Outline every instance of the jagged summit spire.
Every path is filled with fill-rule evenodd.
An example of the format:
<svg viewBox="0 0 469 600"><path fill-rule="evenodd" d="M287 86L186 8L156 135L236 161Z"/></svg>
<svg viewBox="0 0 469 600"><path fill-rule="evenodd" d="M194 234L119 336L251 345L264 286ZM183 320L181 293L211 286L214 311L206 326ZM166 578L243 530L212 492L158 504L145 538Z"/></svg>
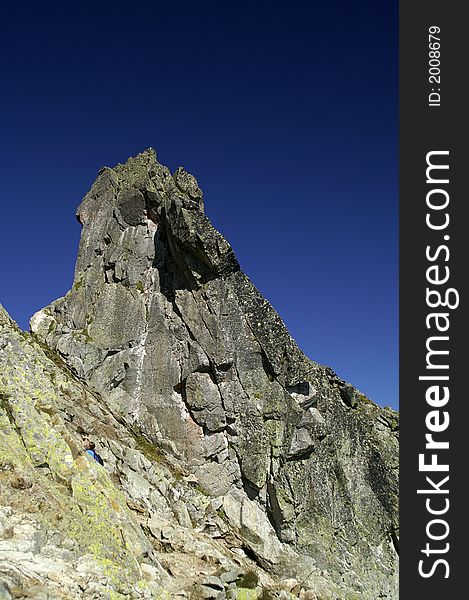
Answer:
<svg viewBox="0 0 469 600"><path fill-rule="evenodd" d="M397 598L395 536L397 528L397 416L389 409L380 409L328 369L308 359L297 346L277 313L240 269L232 248L204 214L202 193L195 178L181 167L172 173L157 161L155 152L150 149L120 165L103 169L76 213L83 226L73 286L69 293L32 317L31 328L41 341L57 351L82 380L102 395L122 421L157 446L170 450L174 459L182 461L208 495L219 498L232 525L261 563L279 571L294 564L298 575L310 568L331 573L340 595L350 595L360 588L363 600L373 600L381 594ZM374 569L370 556L383 565L383 570Z"/></svg>

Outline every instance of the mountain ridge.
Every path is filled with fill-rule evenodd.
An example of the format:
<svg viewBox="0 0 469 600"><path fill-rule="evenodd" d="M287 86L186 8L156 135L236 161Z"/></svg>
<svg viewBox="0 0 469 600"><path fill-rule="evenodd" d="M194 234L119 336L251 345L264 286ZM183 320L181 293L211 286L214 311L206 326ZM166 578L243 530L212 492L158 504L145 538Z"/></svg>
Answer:
<svg viewBox="0 0 469 600"><path fill-rule="evenodd" d="M243 549L267 578L297 577L305 590L320 591L322 598L397 598L397 447L398 415L391 409L378 407L329 369L309 360L294 342L280 317L240 269L233 250L204 214L203 196L195 178L181 167L173 173L158 163L155 152L150 149L113 168L104 167L76 212L83 227L72 290L33 316L30 323L35 342L57 354L91 394L97 394L113 418L138 437L145 448L159 449L176 470L184 471L223 514L224 526L242 540ZM151 490L143 503L151 507Z"/></svg>

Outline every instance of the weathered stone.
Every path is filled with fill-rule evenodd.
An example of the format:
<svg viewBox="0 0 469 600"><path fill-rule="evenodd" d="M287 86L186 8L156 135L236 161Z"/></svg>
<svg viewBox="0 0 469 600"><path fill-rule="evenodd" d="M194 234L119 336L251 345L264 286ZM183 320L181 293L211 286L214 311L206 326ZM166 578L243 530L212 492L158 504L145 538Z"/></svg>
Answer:
<svg viewBox="0 0 469 600"><path fill-rule="evenodd" d="M234 600L257 600L259 596L255 589L243 588L236 588L228 591L227 598Z"/></svg>
<svg viewBox="0 0 469 600"><path fill-rule="evenodd" d="M239 468L235 461L226 461L222 464L215 462L209 462L196 468L195 472L198 482L205 491L211 495L216 497L225 495L233 484L239 477Z"/></svg>
<svg viewBox="0 0 469 600"><path fill-rule="evenodd" d="M195 597L200 599L215 600L224 600L226 597L224 590L220 590L220 588L215 588L210 585L201 584L196 587L195 592Z"/></svg>
<svg viewBox="0 0 469 600"><path fill-rule="evenodd" d="M289 550L284 548L277 537L274 530L265 513L257 503L246 498L236 498L231 495L225 495L223 508L231 527L252 549L261 561L264 566L269 565L276 565L280 560L284 552Z"/></svg>
<svg viewBox="0 0 469 600"><path fill-rule="evenodd" d="M1 582L0 585L0 600L13 600L13 595L12 597L11 591L7 583Z"/></svg>
<svg viewBox="0 0 469 600"><path fill-rule="evenodd" d="M303 428L296 430L293 435L288 453L288 458L295 457L299 457L307 455L314 447L314 443L312 438L310 434L307 429Z"/></svg>
<svg viewBox="0 0 469 600"><path fill-rule="evenodd" d="M216 432L224 428L226 424L225 412L222 403L222 401L218 387L212 380L209 373L200 373L196 372L187 377L185 387L185 400L192 412L193 418L197 423L206 427L208 431Z"/></svg>
<svg viewBox="0 0 469 600"><path fill-rule="evenodd" d="M58 356L46 349L46 353L31 337L20 331L0 305L0 580L4 597L12 590L20 597L46 598L50 600L120 597L171 599L198 585L209 565L222 564L231 569L234 565L211 540L193 530L188 507L196 517L195 525L202 527L209 502L208 497L181 485L179 471L172 472L162 464L163 457L149 442L137 438L111 415L103 399L92 393L63 366ZM154 535L163 546L169 545L184 553L189 578L171 577L162 567L150 541ZM94 442L105 461L104 469L83 451L83 434ZM140 523L146 523L147 538L143 533Z"/></svg>
<svg viewBox="0 0 469 600"><path fill-rule="evenodd" d="M120 191L117 200L117 204L120 215L125 223L129 225L135 226L140 224L144 224L146 217L146 203L143 194L138 190L129 188Z"/></svg>
<svg viewBox="0 0 469 600"><path fill-rule="evenodd" d="M224 589L224 585L220 578L215 576L207 576L209 577L205 577L201 582L201 585L208 587L209 587L215 590L219 590L219 591Z"/></svg>
<svg viewBox="0 0 469 600"><path fill-rule="evenodd" d="M173 532L192 523L208 528L214 517L206 514L214 497L224 497L223 509L232 537L232 547L243 546L265 569L285 578L293 577L320 592L323 597L350 597L359 592L361 599L397 598L397 569L398 417L392 410L379 408L326 367L309 360L296 345L277 313L244 275L228 242L215 230L204 213L202 193L194 177L181 168L173 174L158 162L151 149L112 169L104 168L77 211L83 227L73 286L69 293L32 317L31 328L40 342L57 353L107 405L108 432L118 426L132 432L151 456L151 469L124 450L117 434L109 435L107 463L119 474L119 486L132 501L173 524ZM39 428L38 439L27 440L25 461L37 466L47 464L56 482L66 485L72 466L49 464L45 447L52 443L66 457L63 436L50 428L48 413L37 409L37 414L14 414L21 432ZM206 504L199 499L185 502L188 514L183 514L176 487L201 487L208 496ZM178 474L178 486L155 467L163 454ZM98 422L104 410L89 402L90 423ZM162 544L180 547L179 532L174 539L158 538ZM199 585L195 573L190 584ZM199 483L189 483L191 473Z"/></svg>
<svg viewBox="0 0 469 600"><path fill-rule="evenodd" d="M234 568L224 572L220 575L220 579L223 583L228 584L236 581L241 578L243 574L243 570L239 568Z"/></svg>
<svg viewBox="0 0 469 600"><path fill-rule="evenodd" d="M101 594L106 586L117 594L130 592L141 578L139 562L145 554L152 557L158 576L149 589L159 590L163 572L148 541L127 506L124 496L116 487L107 471L85 453L79 434L68 426L67 405L75 405L73 412L80 422L80 411L86 410L88 424L93 423L85 407L94 405L96 400L72 375L49 359L34 341L18 330L0 306L0 463L10 465L0 487L0 571L10 587L24 588L26 597L62 598L62 590L66 590L70 597L77 598L87 589L91 598L91 586L95 586L97 594ZM143 592L136 592L134 598L144 598Z"/></svg>
<svg viewBox="0 0 469 600"><path fill-rule="evenodd" d="M228 442L226 436L222 433L212 433L214 434L209 434L204 437L204 441L206 452L206 458L225 456L227 455ZM222 463L222 460L217 461Z"/></svg>

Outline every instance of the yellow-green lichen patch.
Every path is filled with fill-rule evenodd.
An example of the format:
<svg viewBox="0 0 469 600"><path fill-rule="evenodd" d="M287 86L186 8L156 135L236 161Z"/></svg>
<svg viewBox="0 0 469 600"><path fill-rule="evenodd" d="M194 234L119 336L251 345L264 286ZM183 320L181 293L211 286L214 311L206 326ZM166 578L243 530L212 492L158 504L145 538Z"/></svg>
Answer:
<svg viewBox="0 0 469 600"><path fill-rule="evenodd" d="M134 556L141 554L144 550L140 533L131 516L123 496L113 484L104 469L97 464L93 464L84 457L79 457L76 462L77 468L71 480L72 496L80 512L76 515L82 527L79 535L81 543L89 548L95 556L102 556L125 565L129 568L140 572Z"/></svg>
<svg viewBox="0 0 469 600"><path fill-rule="evenodd" d="M36 405L42 403L50 407L52 413L55 402L53 394L34 385L26 371L19 366L14 366L11 375L9 384L3 388L4 402L9 407L10 417L14 421L17 432L29 456L33 466L47 465L58 480L66 481L70 478L73 458L69 447L54 426L58 424L57 417L36 409Z"/></svg>
<svg viewBox="0 0 469 600"><path fill-rule="evenodd" d="M138 560L150 547L127 505L124 496L115 486L106 470L81 450L82 440L64 423L61 411L75 397L86 403L81 385L58 362L53 362L29 336L21 334L11 321L3 319L0 328L2 347L0 355L0 463L4 468L0 473L0 505L9 507L17 513L33 515L44 536L57 536L65 540L76 556L89 561L98 579L103 581L102 596L111 598L140 597L143 592L135 592L138 583L151 589L152 598L159 588L155 582L144 582Z"/></svg>
<svg viewBox="0 0 469 600"><path fill-rule="evenodd" d="M258 598L258 594L256 590L255 589L241 588L237 590L236 591L236 597L235 595L236 600L257 600Z"/></svg>
<svg viewBox="0 0 469 600"><path fill-rule="evenodd" d="M12 467L23 469L31 467L31 463L29 455L16 430L8 402L5 396L0 395L0 463L3 468Z"/></svg>

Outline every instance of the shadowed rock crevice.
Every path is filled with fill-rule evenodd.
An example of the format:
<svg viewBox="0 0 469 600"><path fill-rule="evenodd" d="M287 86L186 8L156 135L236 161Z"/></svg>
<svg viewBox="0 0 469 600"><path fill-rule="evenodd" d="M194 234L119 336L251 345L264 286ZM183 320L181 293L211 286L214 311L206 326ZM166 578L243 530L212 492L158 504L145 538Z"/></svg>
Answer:
<svg viewBox="0 0 469 600"><path fill-rule="evenodd" d="M376 495L382 506L391 519L396 518L396 506L392 502L392 497L389 493L389 489L392 487L393 483L388 473L388 467L380 454L376 449L372 449L369 458L367 472L367 480Z"/></svg>

